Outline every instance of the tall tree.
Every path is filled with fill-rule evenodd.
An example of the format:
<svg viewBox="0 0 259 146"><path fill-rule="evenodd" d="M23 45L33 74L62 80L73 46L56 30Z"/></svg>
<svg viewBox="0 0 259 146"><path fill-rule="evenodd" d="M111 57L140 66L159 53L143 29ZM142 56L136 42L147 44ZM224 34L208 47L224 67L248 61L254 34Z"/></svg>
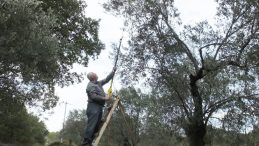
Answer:
<svg viewBox="0 0 259 146"><path fill-rule="evenodd" d="M54 95L54 85L57 84L63 86L79 81L83 78L78 73L69 71L75 62L87 66L88 60L91 56L97 56L103 47L98 38L98 21L85 17L84 12L85 5L82 1L74 0L63 0L65 1L53 0L49 1L45 0L17 0L13 1L5 0L0 1L0 28L1 32L0 37L0 94L9 95L10 98L19 98L20 101L32 104L32 105L39 101L43 102L43 107L47 109L55 105L58 98Z"/></svg>
<svg viewBox="0 0 259 146"><path fill-rule="evenodd" d="M138 1L132 0L110 0L104 5L107 10L126 17L130 37L129 46L125 51L123 61L124 66L122 75L126 83L137 81L144 77L156 93L157 99L164 99L164 105L162 108L167 112L163 114L165 119L169 123L173 122L182 128L189 139L190 146L205 146L204 138L206 134L206 127L214 115L218 112L228 113L227 116L219 121L220 122L227 118L230 113L236 112L235 116L231 116L231 119L236 119L242 125L247 124L244 117L254 118L258 113L258 92L259 51L258 44L259 40L258 35L259 25L258 16L259 6L257 1L249 0L217 0L218 5L217 24L211 26L207 21L200 22L193 26L188 25L181 27L181 22L179 18L179 13L174 6L174 0L142 0ZM183 31L176 29L183 28Z"/></svg>

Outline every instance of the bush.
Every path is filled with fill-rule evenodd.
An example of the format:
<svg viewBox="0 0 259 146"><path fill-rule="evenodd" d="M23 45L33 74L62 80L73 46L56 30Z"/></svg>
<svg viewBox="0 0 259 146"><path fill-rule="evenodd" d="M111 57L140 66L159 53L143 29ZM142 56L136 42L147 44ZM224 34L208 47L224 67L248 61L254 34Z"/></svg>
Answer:
<svg viewBox="0 0 259 146"><path fill-rule="evenodd" d="M49 146L76 146L73 144L67 144L66 142L64 143L58 142L54 142L48 145ZM1 146L1 145L0 144L0 146Z"/></svg>

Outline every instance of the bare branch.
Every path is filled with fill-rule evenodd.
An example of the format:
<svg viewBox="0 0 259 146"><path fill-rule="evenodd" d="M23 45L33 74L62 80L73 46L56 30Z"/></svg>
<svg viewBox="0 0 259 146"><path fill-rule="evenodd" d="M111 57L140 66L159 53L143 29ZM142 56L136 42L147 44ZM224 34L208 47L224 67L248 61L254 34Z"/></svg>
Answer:
<svg viewBox="0 0 259 146"><path fill-rule="evenodd" d="M176 40L179 44L180 42L180 44L185 51L185 52L189 58L192 62L197 73L199 69L198 64L198 62L194 57L188 47L179 37L171 26L166 18L168 17L163 13L161 9L159 9L162 16L163 17L166 19L163 19L166 25L170 30L173 35L173 36Z"/></svg>
<svg viewBox="0 0 259 146"><path fill-rule="evenodd" d="M210 44L206 44L206 45L199 48L199 50L205 48L212 46L221 45L225 45L221 43L212 43Z"/></svg>
<svg viewBox="0 0 259 146"><path fill-rule="evenodd" d="M199 49L199 54L201 59L202 67L204 67L204 60L202 52L202 48Z"/></svg>

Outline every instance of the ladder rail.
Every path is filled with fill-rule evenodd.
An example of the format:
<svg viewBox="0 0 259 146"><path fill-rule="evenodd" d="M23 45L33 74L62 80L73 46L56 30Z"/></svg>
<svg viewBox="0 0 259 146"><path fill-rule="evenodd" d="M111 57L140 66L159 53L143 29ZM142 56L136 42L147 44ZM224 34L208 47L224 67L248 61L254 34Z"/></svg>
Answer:
<svg viewBox="0 0 259 146"><path fill-rule="evenodd" d="M120 100L121 99L117 96L113 104L111 109L108 114L106 119L105 120L105 121L102 126L98 133L99 133L97 137L96 137L94 141L93 146L98 146L98 145L103 134L106 128L110 121L112 115L114 111L118 105L118 104Z"/></svg>

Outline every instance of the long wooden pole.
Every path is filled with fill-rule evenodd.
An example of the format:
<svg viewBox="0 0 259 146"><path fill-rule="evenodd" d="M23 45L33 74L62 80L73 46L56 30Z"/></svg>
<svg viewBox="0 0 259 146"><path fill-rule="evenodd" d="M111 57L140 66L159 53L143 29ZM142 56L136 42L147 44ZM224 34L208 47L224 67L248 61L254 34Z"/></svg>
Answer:
<svg viewBox="0 0 259 146"><path fill-rule="evenodd" d="M93 146L98 146L98 145L103 134L110 120L112 115L118 104L120 100L121 99L117 96L115 101L114 102L112 107L111 110L110 110L108 115L99 132L98 136L94 141Z"/></svg>

